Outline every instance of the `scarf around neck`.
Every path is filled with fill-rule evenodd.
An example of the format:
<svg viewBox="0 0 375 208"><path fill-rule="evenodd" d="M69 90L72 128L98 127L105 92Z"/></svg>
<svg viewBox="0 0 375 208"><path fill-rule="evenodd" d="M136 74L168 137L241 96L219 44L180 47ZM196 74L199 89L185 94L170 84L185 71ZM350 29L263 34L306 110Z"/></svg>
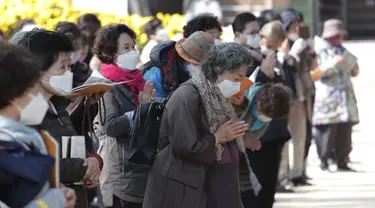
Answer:
<svg viewBox="0 0 375 208"><path fill-rule="evenodd" d="M106 78L114 82L120 82L133 80L130 82L124 83L125 86L129 88L132 92L132 97L136 105L138 106L139 102L138 97L140 91L144 91L143 90L145 83L145 81L142 74L140 70L137 69L132 71L126 71L120 68L115 64L102 64L101 67L100 73Z"/></svg>
<svg viewBox="0 0 375 208"><path fill-rule="evenodd" d="M218 128L224 123L232 119L235 121L236 119L236 115L233 107L231 103L225 98L220 90L215 83L211 82L200 70L197 74L192 77L192 80L199 90L199 93L201 97L202 102L204 106L205 112L208 120L210 132L215 133ZM216 144L217 152L217 160L221 160L221 156L225 148L220 144Z"/></svg>

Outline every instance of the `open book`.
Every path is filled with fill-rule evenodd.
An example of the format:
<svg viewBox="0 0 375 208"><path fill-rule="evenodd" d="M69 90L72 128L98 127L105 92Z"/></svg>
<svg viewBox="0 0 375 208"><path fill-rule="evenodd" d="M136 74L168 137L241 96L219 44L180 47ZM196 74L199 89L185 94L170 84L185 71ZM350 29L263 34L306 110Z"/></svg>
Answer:
<svg viewBox="0 0 375 208"><path fill-rule="evenodd" d="M111 89L116 85L122 84L133 81L133 80L126 81L122 82L113 82L102 75L100 73L98 70L93 70L92 74L91 75L86 81L84 84L73 89L72 89L71 93L78 94L81 96L90 94L103 92L107 91Z"/></svg>
<svg viewBox="0 0 375 208"><path fill-rule="evenodd" d="M344 70L345 71L350 72L357 64L357 57L351 53L347 50L345 50L342 55L344 60L343 63L338 64L337 67Z"/></svg>
<svg viewBox="0 0 375 208"><path fill-rule="evenodd" d="M231 97L242 95L256 82L256 78L260 70L260 67L257 67L254 71L250 76L249 78L246 77L242 79L241 83L240 90L239 92L232 96Z"/></svg>
<svg viewBox="0 0 375 208"><path fill-rule="evenodd" d="M60 175L59 177L60 171L59 169L60 165L60 148L59 144L49 133L45 131L42 131L40 132L46 146L49 155L55 158L55 162L54 167L52 171L52 176L51 174L50 182L52 187L58 188L60 183Z"/></svg>

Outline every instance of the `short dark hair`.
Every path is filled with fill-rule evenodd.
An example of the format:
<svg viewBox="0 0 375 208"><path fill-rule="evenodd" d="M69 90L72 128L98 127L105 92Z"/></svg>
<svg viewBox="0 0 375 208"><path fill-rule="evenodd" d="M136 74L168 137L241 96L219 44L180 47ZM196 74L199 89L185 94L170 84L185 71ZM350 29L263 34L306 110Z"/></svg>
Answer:
<svg viewBox="0 0 375 208"><path fill-rule="evenodd" d="M276 84L267 83L262 86L257 93L255 97L257 105L259 106L261 112L267 116L273 119L281 119L286 117L289 113L291 97L292 94L290 89L286 86L278 83Z"/></svg>
<svg viewBox="0 0 375 208"><path fill-rule="evenodd" d="M92 34L101 28L101 22L98 18L97 15L88 13L87 14L83 14L83 15L79 17L78 21L78 25L81 30L89 30Z"/></svg>
<svg viewBox="0 0 375 208"><path fill-rule="evenodd" d="M274 10L270 9L271 10L263 10L260 14L258 20L258 24L259 22L260 27L262 27L269 22L277 20L281 21L282 19L280 13Z"/></svg>
<svg viewBox="0 0 375 208"><path fill-rule="evenodd" d="M58 32L66 34L70 34L75 38L73 39L77 40L81 38L82 38L82 33L78 26L74 23L73 22L61 21L60 23L59 21L55 27L55 31Z"/></svg>
<svg viewBox="0 0 375 208"><path fill-rule="evenodd" d="M28 24L35 24L34 20L30 19L25 19L18 21L15 27L14 32L15 33L21 30L22 30L23 27Z"/></svg>
<svg viewBox="0 0 375 208"><path fill-rule="evenodd" d="M256 21L257 19L255 15L251 13L247 12L246 13L242 13L236 16L232 24L233 31L234 33L239 32L243 32L245 29L245 25L250 22Z"/></svg>
<svg viewBox="0 0 375 208"><path fill-rule="evenodd" d="M221 33L222 31L222 29L217 17L211 14L200 14L188 22L183 28L184 32L183 33L184 38L187 38L192 34L197 31L204 31L217 28Z"/></svg>
<svg viewBox="0 0 375 208"><path fill-rule="evenodd" d="M109 64L113 63L114 61L115 55L117 51L118 43L118 39L121 34L125 33L129 35L135 42L136 38L136 35L134 31L126 25L124 24L111 24L101 29L99 34L95 42L94 52L102 63Z"/></svg>
<svg viewBox="0 0 375 208"><path fill-rule="evenodd" d="M49 31L41 29L34 29L33 31L27 32L17 45L24 47L33 53L42 63L42 70L47 71L54 63L58 58L59 52L70 52L74 51L74 47L73 43L72 38L64 34L59 32Z"/></svg>
<svg viewBox="0 0 375 208"><path fill-rule="evenodd" d="M155 35L156 33L157 28L161 26L162 26L162 24L161 20L155 17L147 23L146 24L144 27L144 30L148 37L149 39L151 35Z"/></svg>
<svg viewBox="0 0 375 208"><path fill-rule="evenodd" d="M0 45L0 110L10 105L11 101L18 97L22 96L26 90L33 86L40 78L41 66L40 62L36 61L38 59L28 51L23 48L12 45Z"/></svg>

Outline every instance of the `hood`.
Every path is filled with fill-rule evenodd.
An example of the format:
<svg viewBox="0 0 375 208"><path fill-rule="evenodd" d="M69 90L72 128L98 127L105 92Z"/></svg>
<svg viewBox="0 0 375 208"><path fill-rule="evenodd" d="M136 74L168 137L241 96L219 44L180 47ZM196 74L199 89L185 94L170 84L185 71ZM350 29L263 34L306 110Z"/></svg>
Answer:
<svg viewBox="0 0 375 208"><path fill-rule="evenodd" d="M170 40L170 41L163 42L157 45L151 50L150 55L150 60L151 60L153 64L158 66L162 65L162 60L169 60L168 57L168 52L164 53L164 51L174 50L174 47L176 43L176 41L174 41Z"/></svg>
<svg viewBox="0 0 375 208"><path fill-rule="evenodd" d="M36 130L25 125L20 122L6 117L0 116L0 141L12 141L16 140L17 142L21 142L28 145L28 146L32 146L36 148L41 152L39 153L47 154L46 146L45 145L40 135Z"/></svg>

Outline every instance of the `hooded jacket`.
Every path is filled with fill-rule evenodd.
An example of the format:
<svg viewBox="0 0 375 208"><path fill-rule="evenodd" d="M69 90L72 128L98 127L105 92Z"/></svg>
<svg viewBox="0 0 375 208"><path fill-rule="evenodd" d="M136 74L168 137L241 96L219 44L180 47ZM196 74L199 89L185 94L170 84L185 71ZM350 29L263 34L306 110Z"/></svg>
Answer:
<svg viewBox="0 0 375 208"><path fill-rule="evenodd" d="M39 133L35 130L19 122L6 117L0 116L0 154L2 159L0 161L0 201L11 207L39 208L41 204L46 204L50 207L63 208L66 202L63 192L58 189L50 189L49 180L54 163L54 159L47 155L47 149Z"/></svg>
<svg viewBox="0 0 375 208"><path fill-rule="evenodd" d="M185 82L191 78L188 72L185 68L185 61L180 57L175 49L176 41L166 41L155 46L152 50L150 54L150 61L144 65L141 69L144 74L144 79L147 81L152 81L155 89L157 93L155 97L161 98L165 98L172 92L177 89L179 85Z"/></svg>

